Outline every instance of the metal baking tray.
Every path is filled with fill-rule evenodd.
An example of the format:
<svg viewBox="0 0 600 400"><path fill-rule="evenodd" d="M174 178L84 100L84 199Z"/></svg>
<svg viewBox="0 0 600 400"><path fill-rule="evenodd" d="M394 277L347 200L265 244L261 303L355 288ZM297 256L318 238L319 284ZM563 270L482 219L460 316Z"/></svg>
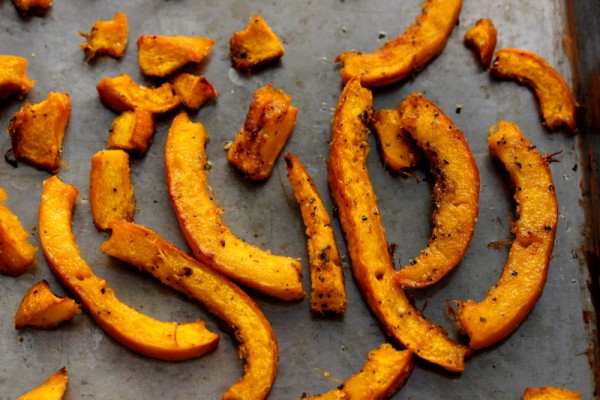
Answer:
<svg viewBox="0 0 600 400"><path fill-rule="evenodd" d="M58 0L44 17L21 17L9 0L0 0L0 53L23 56L29 60L29 77L37 82L24 101L12 100L0 103L0 124L4 130L25 100L37 104L51 91L69 92L74 104L62 151L61 179L80 189L72 226L83 257L124 302L158 319L180 321L205 319L212 330L220 332L220 322L196 303L161 285L154 279L102 254L98 246L108 237L93 227L88 199L90 156L105 147L108 131L116 114L101 104L94 85L104 77L126 73L148 87L158 82L141 75L137 63L136 38L143 34L205 35L218 41L206 61L185 69L205 75L219 91L218 98L190 116L204 124L212 139L207 148L212 168L208 179L226 213L224 217L233 232L252 244L303 260L305 288L309 288L305 230L281 158L269 180L259 185L245 180L227 164L223 147L241 128L254 91L269 82L289 93L300 111L295 129L285 149L297 155L312 175L328 207L333 211L325 178L331 117L342 88L335 56L346 50L372 51L405 30L420 13L421 0L402 1L380 0L263 1L193 0ZM465 0L459 20L442 54L411 79L374 91L375 108L395 108L409 92L418 91L439 105L466 135L481 173L480 212L474 238L462 263L445 279L429 289L409 291L415 303L430 320L446 327L452 337L463 341L447 311L447 299L482 299L488 288L498 280L509 247L496 245L511 240L510 228L515 209L508 175L489 155L486 142L489 127L502 119L517 123L542 153L559 153L551 167L561 210L555 248L544 293L524 323L504 342L473 354L462 374L453 374L420 360L408 381L393 399L519 399L525 388L552 385L580 391L583 399L593 399L599 386L596 314L598 233L595 229L596 174L595 156L600 152L598 114L598 3L594 1L547 0L542 2ZM66 399L216 399L243 374L234 338L224 331L218 349L204 357L184 362L163 362L139 356L112 340L84 314L52 331L14 330L14 312L26 290L43 278L58 295L68 294L48 268L40 248L34 266L18 278L0 277L0 399L15 399L65 365L71 374ZM349 303L346 316L334 318L311 315L307 300L289 304L250 292L273 325L280 351L280 370L269 399L289 399L328 391L361 368L369 351L389 339L364 302L351 273L342 234L336 220L335 229L344 264ZM549 131L541 124L537 101L530 90L511 81L493 80L463 41L464 32L483 16L492 19L499 31L498 48L517 47L534 51L555 67L573 88L583 109L578 135ZM397 176L384 170L372 136L369 166L390 244L396 244L395 263L402 266L426 244L430 231L431 187L426 168L418 169L413 176ZM188 252L166 193L163 168L164 140L174 113L159 118L153 142L146 156L131 161L137 204L136 222L149 227ZM228 40L233 32L243 29L253 14L261 14L283 42L287 52L280 62L254 73L240 73L230 67ZM0 161L0 182L10 197L6 204L17 214L37 245L37 212L42 184L49 174L22 163L17 168ZM102 58L86 63L77 31L88 32L96 19L109 19L119 10L129 15L129 44L123 59ZM10 150L9 136L0 134L0 151Z"/></svg>

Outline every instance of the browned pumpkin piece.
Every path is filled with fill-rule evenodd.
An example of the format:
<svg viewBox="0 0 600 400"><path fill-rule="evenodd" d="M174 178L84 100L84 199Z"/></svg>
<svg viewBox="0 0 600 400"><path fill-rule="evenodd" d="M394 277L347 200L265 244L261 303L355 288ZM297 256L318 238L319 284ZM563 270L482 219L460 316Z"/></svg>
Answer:
<svg viewBox="0 0 600 400"><path fill-rule="evenodd" d="M152 88L142 86L133 81L128 74L123 74L113 78L104 78L98 83L96 87L102 102L107 106L116 111L121 112L142 108L154 114L163 114L177 107L181 103L181 99L174 94L172 85L167 82L163 83L160 87Z"/></svg>
<svg viewBox="0 0 600 400"><path fill-rule="evenodd" d="M0 273L10 276L17 276L23 273L34 261L37 248L28 242L29 235L20 222L17 216L12 213L3 203L7 198L5 191L0 187Z"/></svg>
<svg viewBox="0 0 600 400"><path fill-rule="evenodd" d="M558 218L558 208L553 181L547 160L539 154L535 147L520 131L516 125L502 120L496 127L492 127L488 142L491 154L500 160L508 171L514 186L518 219L512 225L512 231L515 236L501 278L488 292L484 300L478 303L471 300L454 302L457 306L456 318L462 330L469 335L471 348L478 349L498 343L512 333L528 315L541 295L545 282L553 248Z"/></svg>
<svg viewBox="0 0 600 400"><path fill-rule="evenodd" d="M137 42L138 48L138 60L139 66L142 72L147 75L162 77L171 73L191 62L199 63L207 56L212 47L216 43L214 39L196 36L176 36L154 35L144 35L139 37Z"/></svg>
<svg viewBox="0 0 600 400"><path fill-rule="evenodd" d="M155 129L155 122L153 114L149 111L141 108L137 108L132 111L125 111L114 119L112 125L108 138L107 146L114 149L120 149L128 152L136 156L143 156L146 152L152 139Z"/></svg>
<svg viewBox="0 0 600 400"><path fill-rule="evenodd" d="M13 152L16 158L53 173L57 172L60 166L62 144L66 128L70 119L71 105L70 96L66 93L50 92L46 100L34 105L27 103L13 117L8 127L8 131L11 138Z"/></svg>
<svg viewBox="0 0 600 400"><path fill-rule="evenodd" d="M67 370L64 366L58 371L47 379L44 383L27 393L19 397L17 400L61 400L67 388L69 378Z"/></svg>
<svg viewBox="0 0 600 400"><path fill-rule="evenodd" d="M38 216L39 220L39 235L43 250L50 267L60 280L76 297L92 319L110 336L131 350L146 356L164 360L176 361L198 357L214 349L218 344L219 336L208 330L203 320L186 323L162 322L140 313L118 300L113 290L108 287L107 282L96 275L92 269L81 256L71 227L71 221L78 191L76 187L63 183L56 175L44 181Z"/></svg>
<svg viewBox="0 0 600 400"><path fill-rule="evenodd" d="M97 20L93 25L89 33L87 34L80 32L78 33L87 40L79 46L84 52L87 58L91 59L98 55L106 55L117 58L121 57L125 51L128 39L128 22L126 14L122 12L118 12L114 15L112 20Z"/></svg>
<svg viewBox="0 0 600 400"><path fill-rule="evenodd" d="M227 390L222 399L264 399L268 394L277 374L278 362L278 346L272 327L255 302L240 288L215 270L193 259L187 254L181 251L149 229L132 223L122 222L113 222L111 226L112 233L110 239L102 244L101 248L103 252L135 266L151 274L165 284L200 302L212 313L223 320L234 332L239 344L239 353L244 363L244 376Z"/></svg>
<svg viewBox="0 0 600 400"><path fill-rule="evenodd" d="M48 9L53 5L53 0L12 0L15 7L18 11L25 13L30 13L39 16L43 16Z"/></svg>
<svg viewBox="0 0 600 400"><path fill-rule="evenodd" d="M343 314L346 310L346 294L343 271L329 215L322 201L316 186L300 161L292 153L285 153L283 157L286 162L287 175L294 189L294 193L299 206L306 229L311 284L310 303L311 311L318 313L334 313Z"/></svg>
<svg viewBox="0 0 600 400"><path fill-rule="evenodd" d="M576 103L569 87L563 78L549 63L533 52L512 48L497 50L495 60L490 71L494 77L514 79L518 82L526 85L533 89L538 99L543 120L548 129L555 130L563 125L573 132L576 130Z"/></svg>
<svg viewBox="0 0 600 400"><path fill-rule="evenodd" d="M539 388L526 388L523 396L521 400L578 400L582 398L579 392L557 387L546 386Z"/></svg>
<svg viewBox="0 0 600 400"><path fill-rule="evenodd" d="M491 64L497 41L497 31L491 20L487 18L484 18L477 20L475 25L465 33L464 38L466 44L476 50L483 66L487 69Z"/></svg>
<svg viewBox="0 0 600 400"><path fill-rule="evenodd" d="M266 22L261 16L255 15L250 18L250 22L244 30L233 34L230 40L230 52L233 65L236 69L243 70L247 70L270 63L282 57L285 52L284 48L276 34L271 29Z"/></svg>
<svg viewBox="0 0 600 400"><path fill-rule="evenodd" d="M198 110L208 100L217 98L218 93L209 81L203 76L199 76L187 73L180 73L171 80L176 95L180 97L185 107L194 110Z"/></svg>
<svg viewBox="0 0 600 400"><path fill-rule="evenodd" d="M274 89L271 83L255 91L254 100L249 107L244 125L229 148L227 156L228 161L243 173L245 177L258 181L268 179L274 167L276 159L283 148L292 132L296 120L298 109L291 105L291 97L280 89Z"/></svg>
<svg viewBox="0 0 600 400"><path fill-rule="evenodd" d="M10 55L0 55L0 101L15 95L18 98L23 98L35 83L36 82L28 79L27 72L26 73L28 62L26 58Z"/></svg>
<svg viewBox="0 0 600 400"><path fill-rule="evenodd" d="M360 372L350 377L342 384L337 388L327 393L315 396L303 397L303 399L318 400L344 400L348 399L383 400L390 398L402 387L411 374L414 368L414 363L412 352L408 350L399 351L395 349L389 343L384 343L379 348L369 352L367 361L364 365Z"/></svg>
<svg viewBox="0 0 600 400"><path fill-rule="evenodd" d="M420 152L410 135L402 127L398 111L394 109L386 109L374 112L371 124L379 140L381 151L381 156L385 166L396 172L403 171L416 166L420 160Z"/></svg>
<svg viewBox="0 0 600 400"><path fill-rule="evenodd" d="M30 288L22 300L17 310L15 317L15 329L21 329L27 326L31 326L40 329L52 329L62 322L72 319L81 312L80 306L72 299L67 297L59 297L54 294L49 287L47 281L42 280Z"/></svg>
<svg viewBox="0 0 600 400"><path fill-rule="evenodd" d="M422 13L412 25L404 33L392 40L387 41L385 45L372 53L365 53L354 51L347 51L336 57L336 62L343 62L341 74L343 84L356 77L360 78L362 85L368 87L381 86L393 83L414 75L416 71L421 70L443 50L452 31L458 20L463 0L426 0Z"/></svg>
<svg viewBox="0 0 600 400"><path fill-rule="evenodd" d="M417 93L412 93L398 107L401 124L412 137L429 160L432 173L436 180L433 190L432 200L434 207L432 218L432 232L427 245L410 263L394 273L394 279L402 286L414 288L425 287L436 283L460 263L471 241L477 220L480 182L478 168L464 135L436 104Z"/></svg>
<svg viewBox="0 0 600 400"><path fill-rule="evenodd" d="M417 355L450 371L464 371L464 358L470 354L470 349L453 341L443 327L431 323L412 305L402 288L393 281L393 265L373 186L369 177L366 163L369 150L369 122L372 111L372 92L361 86L359 78L348 81L339 99L332 123L332 137L328 162L328 182L333 199L338 208L338 215L346 240L354 276L366 301L389 335Z"/></svg>
<svg viewBox="0 0 600 400"><path fill-rule="evenodd" d="M165 149L165 166L167 189L180 226L195 258L239 283L262 293L287 301L301 300L304 296L301 275L301 266L298 261L288 256L276 255L251 245L237 237L223 221L222 215L226 210L217 206L213 200L215 193L210 188L205 168L207 161L205 147L208 137L202 124L190 121L186 113L182 113L175 117L168 134Z"/></svg>
<svg viewBox="0 0 600 400"><path fill-rule="evenodd" d="M131 183L128 153L122 150L102 150L92 156L90 176L90 190L89 195L94 224L98 230L105 230L109 228L109 223L113 221L133 221L135 204L134 199L134 189Z"/></svg>

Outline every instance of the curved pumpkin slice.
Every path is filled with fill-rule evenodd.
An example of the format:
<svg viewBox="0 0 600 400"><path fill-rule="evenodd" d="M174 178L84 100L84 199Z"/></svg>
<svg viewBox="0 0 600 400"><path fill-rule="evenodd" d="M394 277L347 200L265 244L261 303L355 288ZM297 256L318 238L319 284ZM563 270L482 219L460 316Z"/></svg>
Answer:
<svg viewBox="0 0 600 400"><path fill-rule="evenodd" d="M462 133L448 117L433 103L420 94L413 93L398 107L403 128L410 133L429 160L432 172L436 177L436 182L433 188L434 211L432 216L433 228L427 247L406 266L393 274L397 283L403 286L415 288L428 286L438 281L456 266L462 259L471 241L477 219L480 180L478 169L470 149Z"/></svg>
<svg viewBox="0 0 600 400"><path fill-rule="evenodd" d="M147 110L154 114L163 114L177 107L181 103L181 99L174 94L172 83L166 82L159 87L151 88L139 85L127 74L122 74L113 78L104 78L97 84L96 88L102 102L110 108L118 112L122 112L134 110L137 108L142 108Z"/></svg>
<svg viewBox="0 0 600 400"><path fill-rule="evenodd" d="M67 387L68 383L68 370L64 367L58 371L47 379L44 383L18 398L17 400L62 400Z"/></svg>
<svg viewBox="0 0 600 400"><path fill-rule="evenodd" d="M211 199L207 176L204 169L207 161L205 146L208 137L202 124L190 121L186 113L182 113L175 118L169 131L165 148L165 163L167 188L181 228L195 258L241 284L260 292L287 301L303 299L304 293L301 280L301 267L298 261L289 257L275 255L246 243L234 235L220 218L224 210L216 206Z"/></svg>
<svg viewBox="0 0 600 400"><path fill-rule="evenodd" d="M411 26L404 33L392 40L387 41L385 45L372 53L364 53L353 51L348 51L338 55L335 62L343 62L343 67L341 71L342 83L347 83L351 78L359 77L362 85L367 87L384 86L401 80L411 76L435 58L444 48L453 28L457 23L462 5L462 0L427 0L423 7L423 12Z"/></svg>
<svg viewBox="0 0 600 400"><path fill-rule="evenodd" d="M370 91L362 87L358 78L349 81L341 94L333 119L332 138L328 163L329 168L328 179L333 199L338 208L338 214L346 239L354 275L367 302L388 333L417 356L437 364L450 371L462 371L464 367L464 358L471 352L468 348L453 341L448 337L445 329L426 320L411 303L400 286L393 281L394 270L380 214L377 205L375 193L366 168L368 150L369 119L372 111L372 95Z"/></svg>
<svg viewBox="0 0 600 400"><path fill-rule="evenodd" d="M530 86L534 91L539 101L542 117L546 126L553 131L561 126L569 128L572 132L576 130L576 103L569 87L561 75L547 62L539 56L529 51L512 48L497 50L495 60L490 71L494 77L515 79L520 83Z"/></svg>
<svg viewBox="0 0 600 400"><path fill-rule="evenodd" d="M321 313L332 313L345 314L347 302L343 270L330 218L315 184L298 158L289 152L284 154L284 158L288 177L293 187L295 196L299 205L308 238L307 243L311 283L310 306L312 312Z"/></svg>
<svg viewBox="0 0 600 400"><path fill-rule="evenodd" d="M511 247L503 273L498 283L492 287L482 302L476 303L471 300L457 302L457 319L461 327L470 336L470 348L477 349L490 346L502 340L515 330L534 306L541 294L545 283L555 237L558 209L552 177L546 160L535 150L535 146L521 133L516 125L502 120L497 127L493 127L488 142L491 153L504 164L516 189L515 194L518 218L512 229L515 239Z"/></svg>
<svg viewBox="0 0 600 400"><path fill-rule="evenodd" d="M65 286L69 288L78 298L83 307L96 322L103 329L113 338L130 349L146 356L166 360L182 360L200 356L212 350L218 345L219 336L206 329L204 321L182 324L171 322L161 322L140 313L119 301L104 280L95 275L91 268L81 257L71 229L71 218L78 191L74 186L65 184L58 177L54 176L44 182L39 212L39 233L43 250L51 268Z"/></svg>
<svg viewBox="0 0 600 400"><path fill-rule="evenodd" d="M369 352L368 359L360 372L350 377L339 387L327 393L317 396L303 397L303 399L318 400L331 400L348 399L383 400L389 398L402 387L414 369L414 363L411 351L407 350L400 351L396 350L389 344L385 343L378 348Z"/></svg>
<svg viewBox="0 0 600 400"><path fill-rule="evenodd" d="M148 272L165 284L203 303L209 311L226 321L233 329L240 344L240 355L244 360L245 376L225 393L223 399L262 399L267 396L277 374L278 354L276 339L269 323L256 304L244 291L219 273L195 260L149 229L129 222L118 221L110 224L112 234L109 240L102 244L101 248L103 252Z"/></svg>

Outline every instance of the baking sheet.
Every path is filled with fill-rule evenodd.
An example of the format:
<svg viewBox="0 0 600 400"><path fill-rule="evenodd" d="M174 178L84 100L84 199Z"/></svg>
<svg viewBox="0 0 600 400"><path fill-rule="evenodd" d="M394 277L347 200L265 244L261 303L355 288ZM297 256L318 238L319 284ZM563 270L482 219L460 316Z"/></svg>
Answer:
<svg viewBox="0 0 600 400"><path fill-rule="evenodd" d="M218 42L203 63L186 67L191 72L204 74L219 91L219 98L191 116L204 124L212 139L207 148L212 167L208 178L226 212L224 218L234 232L250 243L303 260L305 288L309 288L304 231L299 211L281 159L269 181L258 185L244 180L227 164L223 147L241 128L254 90L270 81L291 95L300 112L294 132L286 147L304 162L331 210L325 173L331 118L341 87L335 56L347 49L372 51L400 33L420 14L421 0L397 2L388 0L254 1L131 0L127 1L58 0L43 18L18 16L10 0L0 0L0 53L23 56L29 60L29 77L37 82L26 99L37 104L51 91L67 91L73 99L73 109L63 148L60 178L81 190L72 225L83 257L124 302L158 319L181 321L205 319L212 330L220 332L219 321L191 302L147 276L102 254L98 247L107 236L94 228L87 199L90 157L104 147L114 113L100 103L94 85L104 77L128 73L137 81L148 86L158 82L140 75L135 40L142 34L207 35ZM540 123L537 103L531 91L510 81L494 81L463 42L463 33L482 17L492 18L499 31L498 48L517 47L532 50L547 60L571 83L575 82L573 48L568 27L570 3L563 0L538 2L465 0L460 18L443 53L414 78L374 92L376 108L394 108L409 92L418 91L439 105L463 131L476 158L481 176L480 214L472 244L460 266L435 287L410 293L428 318L448 329L451 336L463 341L446 310L447 299L481 299L498 278L509 248L492 244L509 240L514 205L507 175L488 155L486 140L489 127L504 119L517 123L543 154L560 152L551 166L559 203L560 216L556 244L544 293L532 312L515 333L499 345L474 353L462 374L450 374L422 360L395 399L520 398L525 387L558 386L580 391L584 400L594 396L594 375L590 356L594 351L594 316L587 282L589 275L582 252L586 216L582 205L581 135L547 131ZM15 399L65 365L71 376L66 399L217 398L243 374L234 339L224 331L218 349L202 358L175 363L154 360L132 353L103 333L85 314L53 331L14 330L14 311L28 287L45 278L57 294L67 294L47 267L40 249L34 267L18 278L0 277L0 399ZM251 293L272 324L280 349L280 370L269 399L288 399L328 391L361 368L369 351L388 339L366 306L351 275L341 232L335 223L338 244L343 254L349 305L343 318L326 318L310 315L308 302L286 303ZM425 245L430 232L431 184L424 168L411 177L395 176L383 170L373 137L369 165L390 244L396 244L395 262L402 266ZM188 251L165 191L163 164L164 141L173 113L159 119L153 142L145 158L132 160L132 178L137 200L136 222L151 228L181 248ZM282 61L255 74L240 73L230 68L228 42L232 33L244 28L252 14L261 14L283 42L287 52ZM21 163L17 169L0 161L0 182L10 197L7 203L40 246L36 231L41 184L50 174ZM129 45L123 59L100 58L89 63L84 59L77 31L87 32L96 19L110 19L117 10L129 15ZM0 104L0 124L4 129L23 101L13 100ZM0 135L0 151L10 150L8 134Z"/></svg>

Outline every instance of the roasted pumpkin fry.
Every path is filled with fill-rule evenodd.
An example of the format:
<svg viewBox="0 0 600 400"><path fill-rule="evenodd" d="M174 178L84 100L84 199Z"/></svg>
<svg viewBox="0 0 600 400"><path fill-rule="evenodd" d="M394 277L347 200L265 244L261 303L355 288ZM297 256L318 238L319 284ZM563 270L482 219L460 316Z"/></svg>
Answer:
<svg viewBox="0 0 600 400"><path fill-rule="evenodd" d="M128 37L128 22L126 14L122 12L117 12L113 17L113 19L108 21L98 20L94 23L88 35L79 31L80 36L85 38L86 42L81 44L80 47L88 59L92 59L97 55L107 55L112 57L119 58L123 55L127 45Z"/></svg>
<svg viewBox="0 0 600 400"><path fill-rule="evenodd" d="M98 230L108 230L110 221L133 221L135 205L134 196L134 189L131 182L130 175L129 156L124 150L102 150L92 156L91 162L89 199L94 223Z"/></svg>
<svg viewBox="0 0 600 400"><path fill-rule="evenodd" d="M426 320L410 302L401 287L393 282L393 266L373 187L366 168L366 161L369 149L368 140L369 130L368 126L372 111L372 95L370 91L362 87L359 79L355 78L348 82L341 95L337 105L332 124L332 137L328 162L328 177L330 189L333 199L338 208L339 219L346 238L353 273L368 304L390 336L420 357L451 371L462 371L464 367L464 359L471 351L465 346L459 345L448 337L445 329Z"/></svg>
<svg viewBox="0 0 600 400"><path fill-rule="evenodd" d="M453 28L457 23L462 5L462 0L426 0L422 13L412 25L404 33L392 40L387 41L385 45L372 53L364 53L353 51L347 51L337 56L336 62L343 62L343 67L341 71L342 83L347 83L351 78L359 77L362 85L367 87L382 86L390 84L412 76L442 52Z"/></svg>
<svg viewBox="0 0 600 400"><path fill-rule="evenodd" d="M497 41L497 31L491 20L486 18L478 19L475 25L465 33L464 38L465 42L476 51L484 68L489 68L493 57Z"/></svg>
<svg viewBox="0 0 600 400"><path fill-rule="evenodd" d="M245 373L242 379L227 390L222 399L262 399L267 396L277 374L278 362L278 351L276 339L269 323L256 304L243 290L219 273L195 260L178 249L148 228L125 222L115 222L111 224L112 235L101 247L103 252L135 266L151 274L165 284L199 301L206 306L209 311L225 321L234 331L240 345L239 353L244 362Z"/></svg>
<svg viewBox="0 0 600 400"><path fill-rule="evenodd" d="M138 60L139 66L142 72L147 75L162 77L171 73L191 62L199 63L206 57L215 43L214 39L195 36L176 36L154 35L144 35L139 37L137 42L138 48Z"/></svg>
<svg viewBox="0 0 600 400"><path fill-rule="evenodd" d="M176 95L180 97L185 107L194 110L198 110L208 100L217 98L218 93L209 81L203 76L199 76L186 73L179 73L171 80Z"/></svg>
<svg viewBox="0 0 600 400"><path fill-rule="evenodd" d="M296 199L300 207L301 213L306 229L309 260L309 267L311 282L310 305L311 311L318 313L327 313L331 312L341 314L346 312L346 295L343 270L329 215L322 201L316 186L300 161L290 153L284 153L284 159L286 163L287 175L294 189Z"/></svg>
<svg viewBox="0 0 600 400"><path fill-rule="evenodd" d="M17 10L23 13L30 13L37 16L43 16L46 12L53 4L53 0L12 0L14 5Z"/></svg>
<svg viewBox="0 0 600 400"><path fill-rule="evenodd" d="M128 74L123 74L113 78L104 78L98 83L96 87L102 102L107 106L116 111L121 112L142 108L147 110L155 114L163 114L177 107L181 103L181 99L173 93L173 89L171 84L167 82L163 83L160 87L152 88L141 86L134 82Z"/></svg>
<svg viewBox="0 0 600 400"><path fill-rule="evenodd" d="M316 400L344 400L348 399L365 400L382 400L387 399L394 395L404 384L411 374L414 368L414 363L411 351L407 350L399 351L395 350L390 344L384 343L379 348L369 352L367 361L360 372L350 377L341 385L337 388L325 394L315 396L303 397L303 399Z"/></svg>
<svg viewBox="0 0 600 400"><path fill-rule="evenodd" d="M15 95L18 98L23 98L35 84L35 81L29 80L27 73L28 60L22 57L10 55L0 55L0 101Z"/></svg>
<svg viewBox="0 0 600 400"><path fill-rule="evenodd" d="M497 50L495 60L490 71L494 77L503 78L510 78L533 89L538 99L543 120L548 129L555 130L563 125L573 132L576 130L576 103L569 87L561 75L547 62L539 56L529 51L512 48Z"/></svg>
<svg viewBox="0 0 600 400"><path fill-rule="evenodd" d="M512 231L515 236L501 278L488 292L485 299L479 303L469 300L455 302L457 306L456 318L463 331L470 335L470 348L477 349L498 343L512 333L528 315L542 293L553 248L558 217L558 207L552 177L546 159L535 150L535 146L522 134L516 125L502 120L497 126L491 128L488 143L491 153L500 160L508 171L514 186L518 220L513 224Z"/></svg>
<svg viewBox="0 0 600 400"><path fill-rule="evenodd" d="M107 142L107 146L114 149L121 149L139 157L145 154L151 142L155 129L155 122L153 114L148 110L141 108L136 108L132 111L125 111L114 119L112 125Z"/></svg>
<svg viewBox="0 0 600 400"><path fill-rule="evenodd" d="M394 109L374 111L371 124L378 137L380 145L382 158L385 166L396 172L402 171L416 166L420 160L420 152L410 135L403 129L398 111Z"/></svg>
<svg viewBox="0 0 600 400"><path fill-rule="evenodd" d="M450 119L433 103L420 94L414 93L407 97L398 108L401 124L406 131L408 131L429 160L432 172L437 179L433 189L433 196L434 209L432 219L433 229L427 247L407 265L394 273L394 279L402 286L415 288L428 286L437 282L460 263L470 243L478 216L479 183L479 172L471 151L462 133Z"/></svg>
<svg viewBox="0 0 600 400"><path fill-rule="evenodd" d="M28 242L29 235L22 225L17 216L10 211L3 203L7 198L5 191L0 187L0 273L9 276L17 276L23 273L34 261L37 248Z"/></svg>
<svg viewBox="0 0 600 400"><path fill-rule="evenodd" d="M107 287L106 281L95 275L92 269L81 257L71 229L71 218L78 191L74 186L63 183L56 175L44 181L39 212L39 233L42 246L50 267L61 281L78 299L91 318L113 338L131 350L146 356L164 360L182 360L200 356L214 349L218 345L219 336L207 330L203 321L182 324L173 322L161 322L140 313L119 301L114 294L113 290Z"/></svg>
<svg viewBox="0 0 600 400"><path fill-rule="evenodd" d="M58 371L47 379L44 383L27 393L19 397L17 400L61 400L67 388L69 378L67 369L64 367Z"/></svg>
<svg viewBox="0 0 600 400"><path fill-rule="evenodd" d="M31 326L40 329L52 329L62 322L72 319L81 312L81 308L73 299L66 297L58 297L51 291L46 280L42 280L30 288L22 300L17 310L15 317L15 329L21 329L27 326Z"/></svg>
<svg viewBox="0 0 600 400"><path fill-rule="evenodd" d="M295 123L298 110L291 103L291 97L280 89L274 89L272 83L258 89L254 95L254 100L249 107L244 125L229 148L227 156L228 161L238 169L248 178L258 181L264 180L269 177L274 167L277 158L291 134Z"/></svg>
<svg viewBox="0 0 600 400"><path fill-rule="evenodd" d="M279 39L261 16L255 15L250 18L250 22L244 31L237 32L233 34L230 40L230 51L233 67L239 70L249 70L272 62L281 58L285 54L285 50Z"/></svg>
<svg viewBox="0 0 600 400"><path fill-rule="evenodd" d="M259 292L287 301L303 299L304 293L301 280L301 266L294 258L275 255L246 243L234 235L221 219L224 210L214 204L208 191L208 181L205 169L207 158L205 151L205 144L208 137L202 124L190 121L186 113L182 113L175 118L169 131L165 148L165 163L167 188L182 231L195 257L202 262L238 282Z"/></svg>
<svg viewBox="0 0 600 400"><path fill-rule="evenodd" d="M578 400L582 398L579 392L573 391L566 389L554 387L546 386L541 388L526 388L522 400Z"/></svg>
<svg viewBox="0 0 600 400"><path fill-rule="evenodd" d="M27 103L13 117L7 129L11 139L13 153L18 160L22 160L37 167L53 173L57 172L60 166L62 142L70 118L71 106L70 96L66 93L50 92L46 100L34 105Z"/></svg>

